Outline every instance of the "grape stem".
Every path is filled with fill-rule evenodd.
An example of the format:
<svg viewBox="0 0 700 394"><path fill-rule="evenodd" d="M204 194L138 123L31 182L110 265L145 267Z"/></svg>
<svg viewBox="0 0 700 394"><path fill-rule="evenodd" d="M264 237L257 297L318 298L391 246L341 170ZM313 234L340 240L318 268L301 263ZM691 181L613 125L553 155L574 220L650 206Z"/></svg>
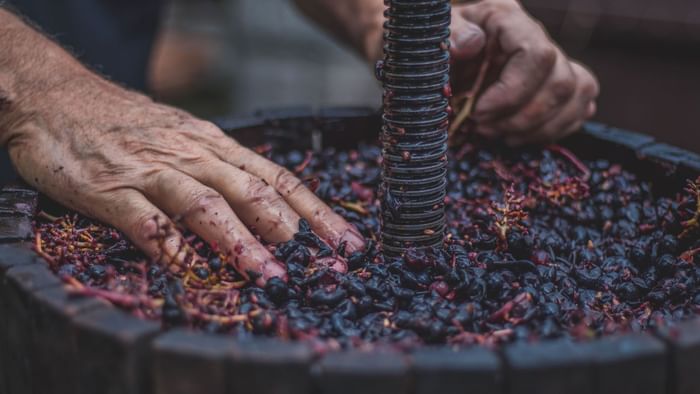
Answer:
<svg viewBox="0 0 700 394"><path fill-rule="evenodd" d="M462 125L471 115L478 96L482 88L484 81L489 70L494 51L495 41L490 41L487 45L485 57L481 65L472 88L462 96L455 99L455 100L466 98L466 101L450 126L448 133L450 141L452 141L457 131Z"/></svg>
<svg viewBox="0 0 700 394"><path fill-rule="evenodd" d="M700 225L700 177L695 182L691 181L688 181L688 186L686 187L686 191L696 198L696 208L694 214L692 218L681 223L684 229L679 236L679 238L686 238L693 230L697 229Z"/></svg>
<svg viewBox="0 0 700 394"><path fill-rule="evenodd" d="M556 144L552 144L548 146L547 145L547 149L564 157L572 163L582 174L582 181L586 182L590 179L591 173L589 168L573 153L567 149L560 145Z"/></svg>

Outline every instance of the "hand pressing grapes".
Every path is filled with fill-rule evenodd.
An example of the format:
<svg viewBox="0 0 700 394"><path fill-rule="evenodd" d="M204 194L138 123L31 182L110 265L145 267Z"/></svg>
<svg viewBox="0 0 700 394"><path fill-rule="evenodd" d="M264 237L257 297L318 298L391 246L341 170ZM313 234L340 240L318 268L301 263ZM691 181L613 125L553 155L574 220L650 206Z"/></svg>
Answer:
<svg viewBox="0 0 700 394"><path fill-rule="evenodd" d="M242 275L255 278L261 286L271 277L285 277L285 270L248 229L252 229L268 242L288 241L297 232L300 218L307 219L313 230L334 247L345 241L347 254L363 248L364 242L358 232L312 193L290 172L240 145L212 124L198 119L180 110L153 102L145 96L123 89L89 72L65 52L7 12L0 10L0 48L4 58L0 62L0 140L8 149L14 165L22 177L39 190L68 207L115 226L151 257L169 262L183 260L188 250L182 247L183 239L169 218L178 218L185 226L221 251ZM335 262L335 268L341 270L345 267Z"/></svg>
<svg viewBox="0 0 700 394"><path fill-rule="evenodd" d="M476 122L476 131L489 137L502 139L510 145L537 142L547 142L564 136L580 128L581 124L595 113L598 84L594 76L582 65L568 58L547 35L542 26L525 11L516 0L473 0L469 1L452 1L451 46L453 82L453 93L458 96L470 91L474 84L481 65L488 56L490 65L471 118ZM301 10L344 42L351 45L372 64L382 58L384 11L387 6L383 0L296 0Z"/></svg>
<svg viewBox="0 0 700 394"><path fill-rule="evenodd" d="M526 13L516 0L483 0L453 6L452 23L453 90L457 96L471 89L482 62L486 61L490 64L484 85L472 114L477 132L492 138L501 138L511 145L535 142L545 142L562 137L580 128L581 124L595 113L599 88L595 77L583 66L567 57L548 36L540 24Z"/></svg>

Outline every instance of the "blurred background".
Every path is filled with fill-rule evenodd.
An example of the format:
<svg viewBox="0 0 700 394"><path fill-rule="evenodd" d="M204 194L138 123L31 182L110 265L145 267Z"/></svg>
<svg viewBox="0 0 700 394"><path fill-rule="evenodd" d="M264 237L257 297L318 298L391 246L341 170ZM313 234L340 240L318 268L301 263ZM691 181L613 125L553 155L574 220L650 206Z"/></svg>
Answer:
<svg viewBox="0 0 700 394"><path fill-rule="evenodd" d="M234 113L249 113L257 109L291 106L323 106L346 105L379 107L381 100L380 86L374 78L373 65L367 64L348 49L341 47L326 34L301 15L291 0L222 0L218 1L174 0L169 3L162 30L154 52L149 82L154 94L161 100L184 107L200 116L208 117Z"/></svg>
<svg viewBox="0 0 700 394"><path fill-rule="evenodd" d="M335 43L298 13L290 0L174 0L169 3L162 32L152 61L150 87L159 99L178 105L204 117L233 113L246 113L259 108L290 106L362 105L379 107L380 90L369 65ZM544 24L549 32L569 54L591 67L601 81L602 91L596 120L620 127L653 134L660 140L700 152L700 132L694 118L700 111L700 3L693 0L522 0L524 7Z"/></svg>
<svg viewBox="0 0 700 394"><path fill-rule="evenodd" d="M46 31L99 71L103 70L99 63L123 65L139 61L138 76L130 75L134 86L144 87L159 100L182 107L203 118L252 112L257 109L291 106L367 106L380 108L380 84L374 79L373 65L367 64L348 49L340 46L298 13L292 0L100 0L8 0ZM696 0L521 0L525 8L539 20L567 53L591 67L600 80L602 89L596 121L654 135L657 139L700 152L700 136L695 116L700 113L700 3ZM141 32L158 30L157 12L148 13L161 4L166 4L154 48L150 52L150 42L133 39ZM131 23L120 30L110 27L113 16ZM10 169L4 150L0 155L2 169ZM91 52L100 53L102 62L89 62ZM142 69L150 62L148 77L144 80ZM81 44L93 44L92 51L81 50Z"/></svg>
<svg viewBox="0 0 700 394"><path fill-rule="evenodd" d="M550 33L571 56L580 60L594 70L600 81L602 91L598 104L597 121L654 135L659 140L671 143L690 150L700 151L700 129L695 123L695 116L700 114L700 15L700 1L691 0L522 0L527 9L544 24Z"/></svg>

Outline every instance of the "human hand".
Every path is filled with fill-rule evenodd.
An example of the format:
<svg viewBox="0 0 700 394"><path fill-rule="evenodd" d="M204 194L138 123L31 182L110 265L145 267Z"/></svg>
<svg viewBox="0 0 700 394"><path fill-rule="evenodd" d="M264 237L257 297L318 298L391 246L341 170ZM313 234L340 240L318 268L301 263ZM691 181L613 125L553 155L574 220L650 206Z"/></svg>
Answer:
<svg viewBox="0 0 700 394"><path fill-rule="evenodd" d="M153 102L145 96L119 88L91 74L81 74L66 85L46 92L19 106L28 116L19 116L8 128L5 139L12 161L23 178L53 199L68 207L115 226L151 257L169 262L183 260L187 251L183 246L183 239L169 218L179 218L186 227L220 250L240 273L247 277L257 277L257 284L262 285L271 277L285 277L285 270L248 229L252 228L265 240L271 242L288 241L297 232L300 218L306 218L315 232L334 248L345 240L347 253L364 248L364 241L358 232L312 193L290 172L240 145L212 124L198 119L180 110ZM346 268L342 261L334 260L328 263L340 271Z"/></svg>
<svg viewBox="0 0 700 394"><path fill-rule="evenodd" d="M475 131L490 138L501 138L509 145L537 142L544 142L560 138L580 128L581 124L596 112L595 100L599 91L597 80L585 67L567 57L548 36L542 26L526 13L516 0L483 0L453 6L451 46L453 81L453 91L457 96L471 89L479 69L479 64L489 55L490 65L484 87L478 94L476 105L471 116L475 123Z"/></svg>

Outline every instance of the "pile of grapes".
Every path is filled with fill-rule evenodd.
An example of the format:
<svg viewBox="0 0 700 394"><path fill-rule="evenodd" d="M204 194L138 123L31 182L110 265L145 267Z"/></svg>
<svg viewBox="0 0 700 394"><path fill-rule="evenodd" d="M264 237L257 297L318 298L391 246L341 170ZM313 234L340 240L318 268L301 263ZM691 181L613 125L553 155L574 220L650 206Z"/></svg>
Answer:
<svg viewBox="0 0 700 394"><path fill-rule="evenodd" d="M281 152L269 146L259 148L259 152L297 172L309 188L361 231L367 240L367 250L347 255L342 244L335 251L318 238L303 219L293 240L268 247L287 266L288 282L273 278L262 289L244 280L221 255L192 234L186 239L200 257L175 272L148 261L118 231L75 214L54 217L42 212L36 222L36 249L76 295L101 297L143 318L160 320L165 327L184 326L241 337L272 336L288 340L310 341L319 349L389 346L405 349L427 344L494 345L506 342L563 337L582 340L619 332L648 330L693 316L700 307L700 261L698 181L689 181L687 188L656 197L648 184L618 165L605 160L582 161L561 146L515 151L469 143L449 153L448 192L444 202L447 214L447 237L443 248L422 251L411 249L399 258L385 258L378 247L381 203L400 205L402 201L379 193L381 150L375 145L360 145L356 150L338 151L331 148L316 154L301 151ZM317 258L330 256L347 260L348 273L340 273L315 264Z"/></svg>

